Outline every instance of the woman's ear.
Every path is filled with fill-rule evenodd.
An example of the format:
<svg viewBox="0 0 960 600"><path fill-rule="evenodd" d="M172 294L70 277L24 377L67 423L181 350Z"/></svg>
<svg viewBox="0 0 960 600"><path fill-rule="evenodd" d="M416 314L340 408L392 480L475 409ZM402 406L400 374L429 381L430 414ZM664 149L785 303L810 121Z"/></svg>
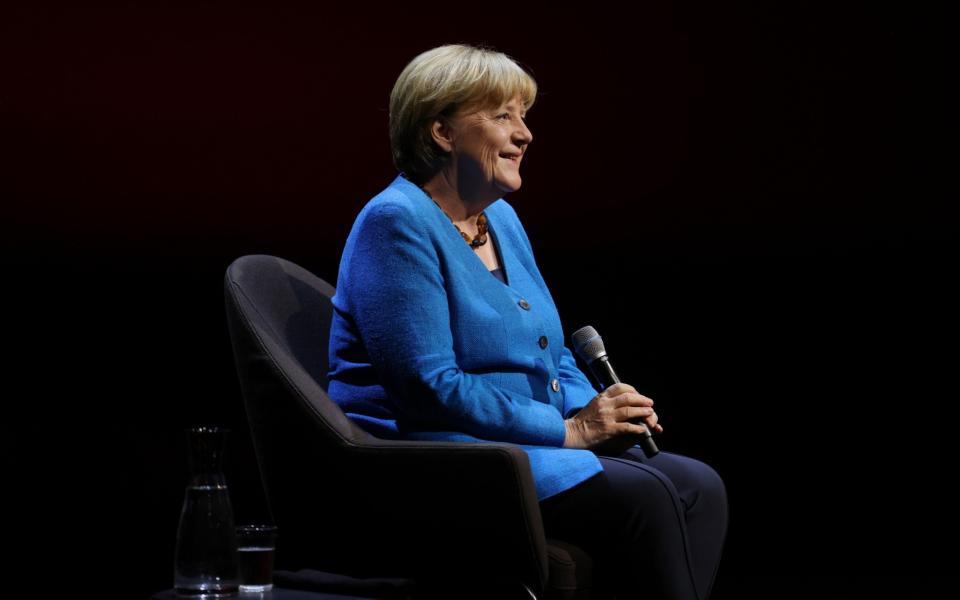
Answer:
<svg viewBox="0 0 960 600"><path fill-rule="evenodd" d="M448 121L441 118L436 118L431 125L431 135L434 142L444 151L448 153L452 151L453 147L453 140L452 129Z"/></svg>

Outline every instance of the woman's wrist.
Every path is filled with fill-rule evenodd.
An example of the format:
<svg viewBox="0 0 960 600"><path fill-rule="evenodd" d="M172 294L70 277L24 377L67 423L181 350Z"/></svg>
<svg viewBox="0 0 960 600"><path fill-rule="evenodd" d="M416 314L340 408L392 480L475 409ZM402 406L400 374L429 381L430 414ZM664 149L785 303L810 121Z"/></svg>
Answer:
<svg viewBox="0 0 960 600"><path fill-rule="evenodd" d="M568 448L582 448L584 447L581 433L574 418L564 419L565 431L565 438L563 447Z"/></svg>

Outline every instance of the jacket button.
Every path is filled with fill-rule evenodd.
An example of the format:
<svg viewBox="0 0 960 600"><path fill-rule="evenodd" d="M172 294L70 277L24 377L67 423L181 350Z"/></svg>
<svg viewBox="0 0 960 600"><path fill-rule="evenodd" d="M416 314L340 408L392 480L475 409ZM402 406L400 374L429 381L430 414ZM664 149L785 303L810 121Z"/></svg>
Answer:
<svg viewBox="0 0 960 600"><path fill-rule="evenodd" d="M548 345L548 340L546 336L541 336L539 339L539 345L541 349L545 349Z"/></svg>
<svg viewBox="0 0 960 600"><path fill-rule="evenodd" d="M530 310L530 305L525 299L521 299L518 303L521 308L525 310Z"/></svg>
<svg viewBox="0 0 960 600"><path fill-rule="evenodd" d="M551 383L551 386L554 392L559 392L560 388L560 385L558 380L557 379L553 379Z"/></svg>

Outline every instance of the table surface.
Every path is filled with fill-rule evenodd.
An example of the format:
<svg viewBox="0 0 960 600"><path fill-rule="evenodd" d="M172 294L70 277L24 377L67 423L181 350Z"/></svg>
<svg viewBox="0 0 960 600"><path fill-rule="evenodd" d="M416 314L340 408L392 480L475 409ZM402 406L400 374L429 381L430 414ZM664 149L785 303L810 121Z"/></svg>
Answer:
<svg viewBox="0 0 960 600"><path fill-rule="evenodd" d="M224 597L233 600L377 600L373 598L362 596L351 596L322 592L285 589L275 587L272 591L261 593L240 593L234 596ZM155 593L150 600L183 600L187 598L195 598L199 600L200 596L178 596L173 589Z"/></svg>

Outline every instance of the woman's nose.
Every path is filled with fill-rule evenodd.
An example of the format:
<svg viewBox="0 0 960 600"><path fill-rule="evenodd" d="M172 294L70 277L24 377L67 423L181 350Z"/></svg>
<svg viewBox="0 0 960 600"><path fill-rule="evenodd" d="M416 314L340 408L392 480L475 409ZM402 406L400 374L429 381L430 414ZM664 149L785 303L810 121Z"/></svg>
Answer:
<svg viewBox="0 0 960 600"><path fill-rule="evenodd" d="M518 120L519 125L515 130L513 138L514 142L518 145L525 145L531 143L533 138L531 131L523 120Z"/></svg>

